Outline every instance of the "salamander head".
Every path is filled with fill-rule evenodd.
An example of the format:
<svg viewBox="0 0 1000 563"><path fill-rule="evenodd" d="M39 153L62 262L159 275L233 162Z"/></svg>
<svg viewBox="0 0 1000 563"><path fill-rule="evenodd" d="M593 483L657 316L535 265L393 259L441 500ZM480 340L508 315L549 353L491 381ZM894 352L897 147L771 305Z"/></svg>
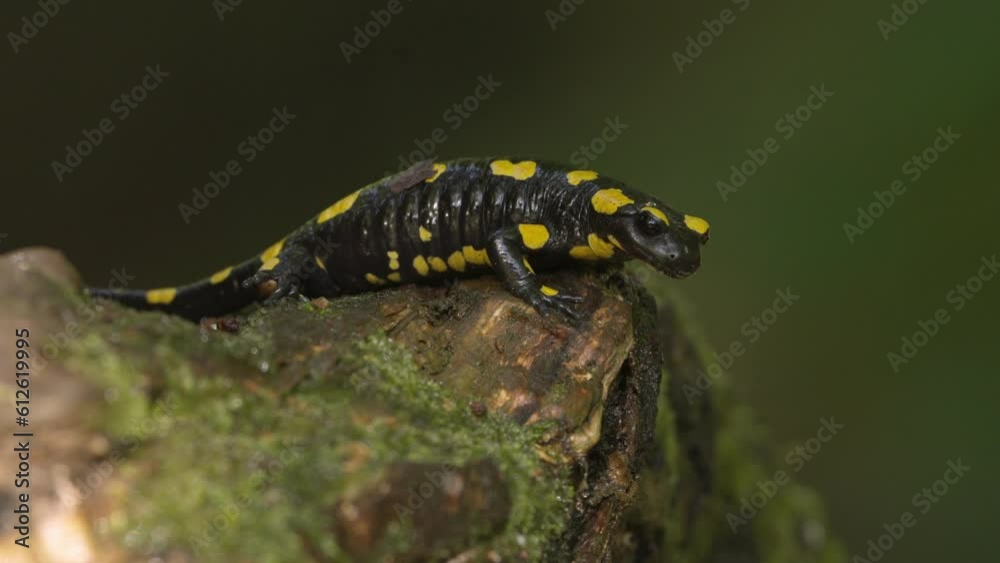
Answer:
<svg viewBox="0 0 1000 563"><path fill-rule="evenodd" d="M642 261L674 278L683 278L692 274L699 268L701 259L701 247L709 241L709 224L704 219L679 212L655 200L636 194L633 202L622 206L613 214L601 218L609 239L631 257Z"/></svg>

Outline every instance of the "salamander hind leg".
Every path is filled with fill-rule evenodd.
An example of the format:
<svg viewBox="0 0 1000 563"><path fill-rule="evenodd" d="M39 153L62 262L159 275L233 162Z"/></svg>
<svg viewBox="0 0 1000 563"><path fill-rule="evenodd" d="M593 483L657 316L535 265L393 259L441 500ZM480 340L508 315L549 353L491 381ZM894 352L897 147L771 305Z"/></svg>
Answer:
<svg viewBox="0 0 1000 563"><path fill-rule="evenodd" d="M332 297L339 294L339 290L326 273L325 264L302 246L294 244L284 244L276 251L268 250L261 257L261 264L257 272L242 282L244 288L257 288L262 297L266 297L266 302L271 303L283 298L300 296L311 297Z"/></svg>

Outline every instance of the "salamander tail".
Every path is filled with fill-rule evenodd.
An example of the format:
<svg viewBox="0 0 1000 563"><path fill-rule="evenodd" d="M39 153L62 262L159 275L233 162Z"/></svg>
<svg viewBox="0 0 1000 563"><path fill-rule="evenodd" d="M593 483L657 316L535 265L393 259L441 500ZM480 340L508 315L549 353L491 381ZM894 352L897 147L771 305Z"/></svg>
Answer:
<svg viewBox="0 0 1000 563"><path fill-rule="evenodd" d="M258 257L236 266L223 269L208 278L184 286L142 290L99 288L86 288L85 293L92 297L112 300L138 310L159 310L195 321L205 317L219 316L236 311L259 299L257 288L243 288L240 283L251 276L259 269L261 262Z"/></svg>

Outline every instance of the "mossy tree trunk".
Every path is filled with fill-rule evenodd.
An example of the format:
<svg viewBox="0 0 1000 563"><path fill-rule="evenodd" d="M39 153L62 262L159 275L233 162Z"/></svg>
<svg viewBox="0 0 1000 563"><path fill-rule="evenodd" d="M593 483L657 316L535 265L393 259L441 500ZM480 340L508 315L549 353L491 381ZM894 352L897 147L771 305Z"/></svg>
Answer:
<svg viewBox="0 0 1000 563"><path fill-rule="evenodd" d="M807 491L790 485L750 522L733 533L726 515L739 510L739 499L763 473L746 409L728 399L723 380L698 393L687 393L703 364L695 341L672 300L655 298L628 273L557 273L546 283L585 296L586 321L576 326L540 317L488 278L442 286L410 286L330 301L288 302L196 324L154 313L140 313L82 298L74 269L55 251L28 250L0 258L2 334L27 326L36 356L32 378L32 548L25 551L6 537L0 555L15 561L258 561L746 561L804 563L836 560L841 551L828 538L818 503ZM0 484L4 505L14 502L12 482ZM12 358L13 337L3 340L4 358ZM4 397L14 397L11 381L5 380Z"/></svg>

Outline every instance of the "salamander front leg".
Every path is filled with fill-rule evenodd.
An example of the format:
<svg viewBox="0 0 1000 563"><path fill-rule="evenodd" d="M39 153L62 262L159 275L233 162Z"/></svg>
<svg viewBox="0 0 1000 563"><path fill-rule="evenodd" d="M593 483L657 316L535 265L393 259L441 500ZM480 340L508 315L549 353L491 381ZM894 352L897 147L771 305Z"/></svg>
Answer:
<svg viewBox="0 0 1000 563"><path fill-rule="evenodd" d="M492 236L487 245L487 252L495 273L504 283L510 292L528 303L543 316L548 316L555 311L575 321L580 320L580 313L573 305L581 303L583 299L578 296L563 294L556 290L540 283L526 258L520 234L515 227L509 227L499 231Z"/></svg>

